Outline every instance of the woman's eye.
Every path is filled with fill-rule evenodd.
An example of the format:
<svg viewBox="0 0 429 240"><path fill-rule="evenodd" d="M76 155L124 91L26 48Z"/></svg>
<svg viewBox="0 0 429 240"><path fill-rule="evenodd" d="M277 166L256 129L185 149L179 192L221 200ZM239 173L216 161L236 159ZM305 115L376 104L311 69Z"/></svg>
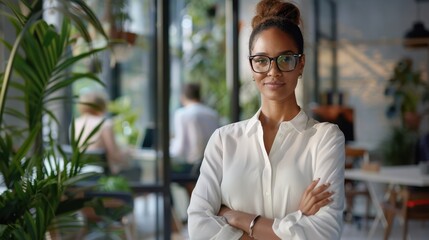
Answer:
<svg viewBox="0 0 429 240"><path fill-rule="evenodd" d="M267 64L268 60L264 58L255 58L254 61L255 63L260 64Z"/></svg>
<svg viewBox="0 0 429 240"><path fill-rule="evenodd" d="M289 63L293 61L293 57L289 56L284 56L286 57L281 58L281 62L284 63Z"/></svg>

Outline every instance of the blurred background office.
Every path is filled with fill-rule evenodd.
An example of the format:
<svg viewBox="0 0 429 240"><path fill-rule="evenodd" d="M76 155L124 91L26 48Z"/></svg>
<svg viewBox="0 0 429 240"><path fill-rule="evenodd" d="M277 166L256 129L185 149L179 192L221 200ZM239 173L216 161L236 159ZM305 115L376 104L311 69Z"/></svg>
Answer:
<svg viewBox="0 0 429 240"><path fill-rule="evenodd" d="M188 82L200 82L203 101L218 112L222 125L252 116L257 109L259 99L248 69L248 39L251 29L249 20L257 0L87 0L88 4L97 14L112 39L116 39L111 48L88 60L74 65L77 70L96 72L104 82L109 100L114 103L108 110L116 117L114 121L116 134L120 143L138 148L142 147L148 129L157 129L157 137L151 146L155 153L144 152L140 155L153 159L154 171L144 168L145 180L151 172L161 188L152 191L162 198L169 197L167 189L170 178L164 174L169 171L168 144L174 113L180 106L181 87ZM297 90L297 96L300 106L309 113L321 106L339 106L341 111L352 112L347 116L349 145L364 148L370 152L372 160L385 164L410 164L414 159L393 160L385 157L394 150L397 143L427 126L427 103L429 72L429 0L340 0L296 0L303 14L302 28L305 39L306 68ZM67 103L55 110L61 121L69 123L76 111L71 103ZM85 88L92 87L92 81L80 81L65 92L71 98ZM155 208L162 229L169 229L161 220L169 214L169 208L162 204ZM46 11L44 18L57 26L62 16L56 11ZM0 36L7 39L12 27L2 20L0 24ZM0 65L5 68L8 51L2 46L0 50ZM409 92L402 91L399 83L404 80L413 80L405 87ZM84 46L78 41L72 51L79 52ZM156 225L150 219L143 232ZM407 119L417 119L418 125L409 124ZM67 141L67 136L59 135L59 141ZM407 101L410 92L413 101ZM410 155L411 148L403 150ZM68 129L57 129L64 132Z"/></svg>
<svg viewBox="0 0 429 240"><path fill-rule="evenodd" d="M159 84L157 68L169 69L169 89L168 112L171 116L180 105L180 88L187 81L201 82L204 101L219 112L223 124L245 118L253 114L258 99L247 70L247 41L250 30L248 13L257 1L181 0L168 2L169 22L166 26L169 35L168 48L169 63L165 66L158 66L160 46L157 42L157 2L152 0L112 0L108 1L88 0L88 4L93 7L113 38L124 38L109 51L105 51L89 61L78 64L76 68L97 70L107 88L110 100L125 98L138 119L131 125L125 121L122 133L143 132L146 127L156 122L157 99ZM354 114L355 141L374 147L390 132L390 126L399 119L391 118L386 113L393 98L385 94L390 79L395 77L394 67L404 58L412 59L412 72L418 73L421 81L428 83L429 48L424 40L414 40L415 44L405 44L405 36L418 27L424 27L419 34L427 34L429 2L424 0L360 1L303 0L297 2L303 10L303 31L308 40L305 51L308 63L297 93L302 107L308 111L315 105L330 103L353 107ZM90 83L83 81L75 85L70 94L76 94ZM45 17L52 22L59 21L58 15L48 12ZM68 107L63 114L66 122L74 110ZM2 22L1 29L3 36L12 29ZM233 30L237 31L235 38L237 46L229 43ZM230 12L230 2L237 2L237 12ZM1 64L5 66L5 49L1 49ZM228 54L236 50L238 55L234 60ZM235 16L238 29L231 29ZM77 44L73 51L80 51Z"/></svg>

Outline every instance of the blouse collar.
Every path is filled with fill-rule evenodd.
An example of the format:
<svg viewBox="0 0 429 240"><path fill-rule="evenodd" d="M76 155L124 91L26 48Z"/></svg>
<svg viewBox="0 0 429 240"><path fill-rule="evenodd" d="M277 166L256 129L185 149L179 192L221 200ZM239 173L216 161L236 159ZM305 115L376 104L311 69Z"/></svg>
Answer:
<svg viewBox="0 0 429 240"><path fill-rule="evenodd" d="M301 108L300 111L294 118L289 121L285 121L280 124L280 128L287 126L291 126L294 129L299 133L301 133L307 129L308 127L309 118L307 114L306 114ZM251 133L255 131L256 131L258 125L260 125L259 117L261 113L261 107L255 114L252 118L250 118L247 124L246 129L246 133L250 134Z"/></svg>

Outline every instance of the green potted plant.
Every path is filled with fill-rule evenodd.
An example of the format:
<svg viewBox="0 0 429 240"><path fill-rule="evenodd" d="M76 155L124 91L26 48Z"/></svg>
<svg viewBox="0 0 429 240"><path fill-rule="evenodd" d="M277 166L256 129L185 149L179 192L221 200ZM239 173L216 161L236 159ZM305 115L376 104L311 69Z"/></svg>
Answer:
<svg viewBox="0 0 429 240"><path fill-rule="evenodd" d="M403 127L413 130L417 130L419 123L419 119L417 111L420 104L421 104L425 101L429 100L429 84L422 79L420 72L414 70L412 60L408 58L404 58L397 63L394 69L393 75L386 86L385 93L386 96L391 96L393 101L387 108L387 116L392 118L398 116L401 118Z"/></svg>
<svg viewBox="0 0 429 240"><path fill-rule="evenodd" d="M41 18L43 13L43 0L31 0L14 1L4 0L0 3L8 10L0 12L16 30L16 36L11 43L4 39L0 40L10 52L6 67L0 74L1 87L0 98L0 172L6 189L0 196L0 239L44 239L46 234L53 227L61 227L61 217L81 207L83 203L73 202L71 195L67 195L67 188L88 175L79 173L85 163L83 156L85 149L78 148L74 135L71 138L72 156L66 155L50 130L43 138L43 126L42 119L46 117L59 125L61 124L56 117L54 112L49 109L48 104L59 101L64 101L61 91L82 78L89 79L101 83L95 74L88 72L72 72L71 67L77 62L90 57L106 48L104 47L95 49L90 47L76 55L71 52L77 37L76 33L90 44L92 40L87 28L89 24L106 38L107 37L98 19L83 0L60 0L56 10L64 15L60 30L49 24ZM13 88L13 95L8 91Z"/></svg>
<svg viewBox="0 0 429 240"><path fill-rule="evenodd" d="M122 40L129 44L133 45L136 42L137 34L130 31L125 26L130 23L132 19L131 18L128 12L129 11L128 0L105 0L105 18L110 24L109 34L112 39Z"/></svg>
<svg viewBox="0 0 429 240"><path fill-rule="evenodd" d="M392 97L392 103L387 107L386 115L390 118L399 117L401 124L392 128L391 133L382 141L380 148L384 161L385 165L399 165L410 164L414 162L415 148L418 136L417 131L419 127L420 117L418 111L419 106L429 99L429 87L428 83L424 82L421 76L420 72L414 70L412 60L408 58L403 58L395 66L393 74L386 87L384 95Z"/></svg>

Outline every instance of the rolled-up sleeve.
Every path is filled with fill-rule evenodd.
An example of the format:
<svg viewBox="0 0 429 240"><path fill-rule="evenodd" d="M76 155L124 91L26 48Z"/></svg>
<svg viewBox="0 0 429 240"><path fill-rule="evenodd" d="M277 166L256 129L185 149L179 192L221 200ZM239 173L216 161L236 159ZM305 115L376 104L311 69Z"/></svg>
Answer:
<svg viewBox="0 0 429 240"><path fill-rule="evenodd" d="M220 187L222 179L222 143L218 129L213 134L207 145L205 152L204 157L200 171L200 175L191 197L190 205L188 209L188 224L189 236L191 240L195 240L200 239L205 240L209 239L230 240L240 239L243 233L242 231L229 225L223 217L217 216L221 205L221 191Z"/></svg>
<svg viewBox="0 0 429 240"><path fill-rule="evenodd" d="M326 239L333 240L341 238L343 223L344 198L344 164L345 156L344 135L336 125L329 125L323 137L316 146L317 156L313 161L313 166L314 178L320 178L320 184L326 183L330 183L329 191L334 191L333 200L329 205L322 208L314 215L310 216L303 215L299 210L291 213L280 219L274 219L273 230L281 239L301 240L310 239Z"/></svg>

